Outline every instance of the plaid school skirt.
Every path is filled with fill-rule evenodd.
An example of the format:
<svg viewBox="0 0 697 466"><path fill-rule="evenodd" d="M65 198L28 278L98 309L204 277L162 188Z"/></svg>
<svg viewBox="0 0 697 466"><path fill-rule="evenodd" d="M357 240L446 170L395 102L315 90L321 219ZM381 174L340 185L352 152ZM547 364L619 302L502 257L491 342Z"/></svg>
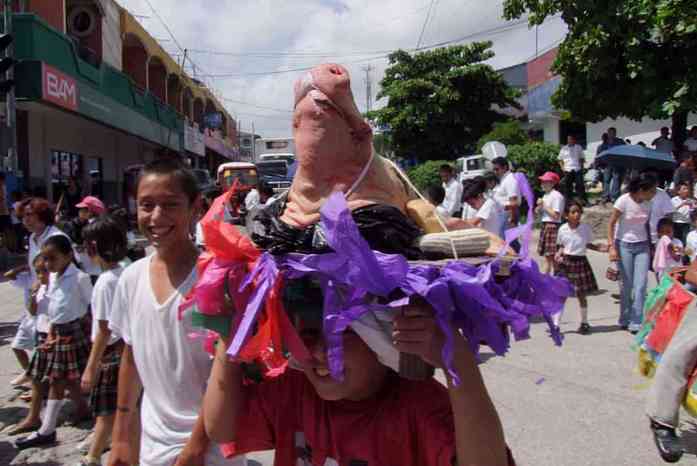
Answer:
<svg viewBox="0 0 697 466"><path fill-rule="evenodd" d="M107 347L101 360L96 382L90 394L90 405L94 417L107 416L114 414L116 412L117 400L117 392L118 378L123 347L123 340L119 341Z"/></svg>
<svg viewBox="0 0 697 466"><path fill-rule="evenodd" d="M543 257L547 257L554 256L557 251L557 240L560 224L552 222L544 222L542 227L538 244L538 254Z"/></svg>
<svg viewBox="0 0 697 466"><path fill-rule="evenodd" d="M598 285L592 268L586 256L579 256L563 255L563 259L557 270L558 275L566 278L574 287L577 294L581 293L585 295L598 291Z"/></svg>
<svg viewBox="0 0 697 466"><path fill-rule="evenodd" d="M42 382L45 376L49 357L49 350L43 347L48 337L48 333L38 332L36 334L36 344L28 367L26 373L26 375L36 382Z"/></svg>
<svg viewBox="0 0 697 466"><path fill-rule="evenodd" d="M51 347L49 353L44 377L53 380L64 380L79 381L87 364L91 347L89 335L89 312L85 317L63 324L54 324L53 328L56 334L55 340L50 343Z"/></svg>

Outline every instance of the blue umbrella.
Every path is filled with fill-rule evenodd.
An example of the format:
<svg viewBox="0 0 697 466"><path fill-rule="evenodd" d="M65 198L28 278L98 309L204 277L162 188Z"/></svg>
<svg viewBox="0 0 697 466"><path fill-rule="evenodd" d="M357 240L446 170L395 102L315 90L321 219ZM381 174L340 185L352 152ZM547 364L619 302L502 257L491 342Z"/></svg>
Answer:
<svg viewBox="0 0 697 466"><path fill-rule="evenodd" d="M667 153L661 152L638 145L617 145L603 152L596 157L596 161L614 167L622 167L628 169L632 169L641 170L649 168L659 171L673 170L676 166L676 162L673 156Z"/></svg>

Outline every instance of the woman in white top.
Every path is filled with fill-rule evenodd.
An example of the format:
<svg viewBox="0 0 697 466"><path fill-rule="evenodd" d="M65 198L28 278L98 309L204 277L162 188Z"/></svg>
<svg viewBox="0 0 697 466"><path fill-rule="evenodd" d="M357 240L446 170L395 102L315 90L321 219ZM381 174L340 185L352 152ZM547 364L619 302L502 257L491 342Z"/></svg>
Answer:
<svg viewBox="0 0 697 466"><path fill-rule="evenodd" d="M643 317L643 310L646 293L647 281L651 258L650 245L650 230L649 223L651 207L651 201L655 195L657 183L655 176L645 173L632 179L628 185L628 193L620 196L614 205L614 209L611 215L608 231L608 243L610 247L610 261L619 261L619 267L623 285L621 289L621 302L619 322L620 326L634 334L639 331Z"/></svg>
<svg viewBox="0 0 697 466"><path fill-rule="evenodd" d="M75 417L78 422L89 417L89 410L80 391L80 379L85 368L90 353L89 321L85 319L91 299L92 289L90 277L75 266L72 245L68 237L59 235L48 238L40 251L50 275L48 289L48 317L50 325L45 346L51 348L46 351L39 352L39 358L33 359L28 372L38 383L40 372L49 382L49 391L47 404L40 428L29 436L17 440L15 444L16 448L22 450L27 448L50 444L56 441L56 423L63 398L67 389L77 407Z"/></svg>
<svg viewBox="0 0 697 466"><path fill-rule="evenodd" d="M505 219L505 212L502 206L498 202L491 198L485 198L486 186L486 182L481 178L477 178L466 183L463 190L463 201L477 212L474 218L467 220L463 220L466 225L470 227L478 227L488 231L493 234L503 238Z"/></svg>
<svg viewBox="0 0 697 466"><path fill-rule="evenodd" d="M564 212L565 200L564 196L554 188L560 183L560 176L553 172L546 172L543 176L539 177L545 195L537 201L537 205L536 212L542 214L542 227L538 244L538 254L545 258L545 264L544 273L551 273L555 270L554 260L557 250L557 237L562 218Z"/></svg>

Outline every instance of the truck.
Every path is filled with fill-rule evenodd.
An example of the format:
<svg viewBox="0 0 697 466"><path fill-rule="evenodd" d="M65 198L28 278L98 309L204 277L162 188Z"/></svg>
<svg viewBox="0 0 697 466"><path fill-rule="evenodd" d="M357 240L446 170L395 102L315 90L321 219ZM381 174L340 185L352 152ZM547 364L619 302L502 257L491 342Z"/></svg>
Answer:
<svg viewBox="0 0 697 466"><path fill-rule="evenodd" d="M290 154L294 157L295 151L295 146L293 138L260 138L255 141L255 161L263 160L263 157L267 157L276 154L282 154L286 156Z"/></svg>

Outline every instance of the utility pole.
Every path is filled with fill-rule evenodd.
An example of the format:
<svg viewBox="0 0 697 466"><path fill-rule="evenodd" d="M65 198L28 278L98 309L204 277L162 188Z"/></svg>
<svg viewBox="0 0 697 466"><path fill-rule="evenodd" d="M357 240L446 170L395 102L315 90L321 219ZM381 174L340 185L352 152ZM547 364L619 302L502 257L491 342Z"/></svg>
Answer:
<svg viewBox="0 0 697 466"><path fill-rule="evenodd" d="M18 168L17 151L16 112L16 96L14 88L14 71L12 65L6 71L5 82L9 84L6 96L6 125L8 130L9 142L7 155L8 159L8 167L11 171L16 172ZM12 22L12 0L4 0L4 13L3 17L4 23L4 36L11 38L13 33ZM5 49L5 57L13 59L14 55L14 47L10 38L10 41Z"/></svg>
<svg viewBox="0 0 697 466"><path fill-rule="evenodd" d="M255 126L253 121L252 120L251 128L252 128L251 132L252 132L252 159L255 163L256 159L256 149L255 130Z"/></svg>
<svg viewBox="0 0 697 466"><path fill-rule="evenodd" d="M375 69L371 64L361 68L366 74L365 80L366 86L366 112L370 112L372 109L372 83L371 72Z"/></svg>

